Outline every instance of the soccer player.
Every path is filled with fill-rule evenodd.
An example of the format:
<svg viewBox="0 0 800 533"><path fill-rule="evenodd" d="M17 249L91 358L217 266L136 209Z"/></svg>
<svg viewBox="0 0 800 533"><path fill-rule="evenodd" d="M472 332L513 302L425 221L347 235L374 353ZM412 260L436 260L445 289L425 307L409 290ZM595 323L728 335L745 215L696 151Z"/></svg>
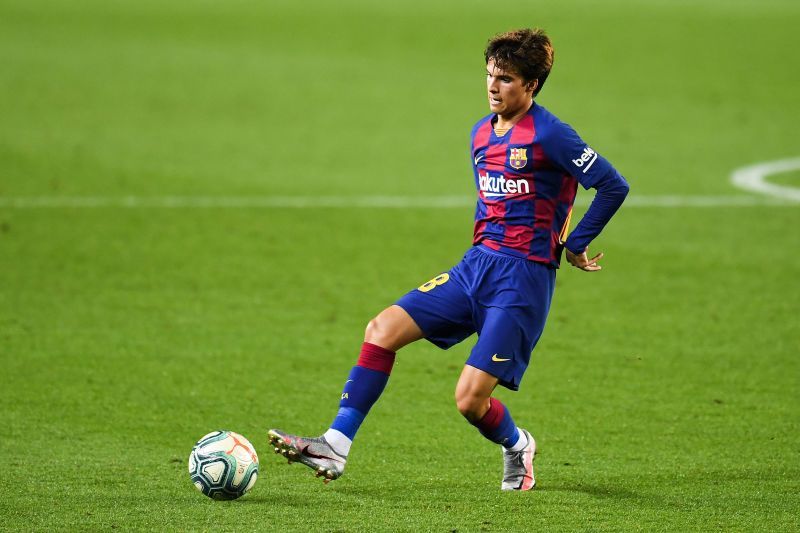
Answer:
<svg viewBox="0 0 800 533"><path fill-rule="evenodd" d="M533 464L537 443L529 432L517 426L507 407L491 395L498 384L517 391L533 350L543 331L563 250L570 264L587 272L599 271L602 253L588 257L588 244L598 235L625 199L629 188L624 178L568 126L535 101L549 74L553 61L553 48L547 35L539 29L523 29L495 35L488 43L485 53L488 101L491 114L479 120L472 129L470 150L477 193L473 245L457 265L400 298L368 323L360 355L345 384L338 411L329 429L321 437L302 437L271 429L268 436L277 453L311 467L326 483L341 476L356 432L388 381L398 349L423 338L445 350L477 332L479 337L462 371L455 390L457 410L487 439L503 447L504 459L503 490L531 490L535 484ZM586 213L567 238L570 217L578 185L596 189L596 195Z"/></svg>

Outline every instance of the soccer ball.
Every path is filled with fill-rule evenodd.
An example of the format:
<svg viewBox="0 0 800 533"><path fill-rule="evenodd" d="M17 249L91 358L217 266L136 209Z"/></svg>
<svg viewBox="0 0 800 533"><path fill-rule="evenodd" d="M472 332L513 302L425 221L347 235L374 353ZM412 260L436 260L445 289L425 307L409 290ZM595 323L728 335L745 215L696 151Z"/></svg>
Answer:
<svg viewBox="0 0 800 533"><path fill-rule="evenodd" d="M232 431L214 431L202 437L193 447L189 457L188 467L191 480L197 489L210 498L217 500L231 500L239 498L249 491L256 482L259 464L255 449L245 437Z"/></svg>

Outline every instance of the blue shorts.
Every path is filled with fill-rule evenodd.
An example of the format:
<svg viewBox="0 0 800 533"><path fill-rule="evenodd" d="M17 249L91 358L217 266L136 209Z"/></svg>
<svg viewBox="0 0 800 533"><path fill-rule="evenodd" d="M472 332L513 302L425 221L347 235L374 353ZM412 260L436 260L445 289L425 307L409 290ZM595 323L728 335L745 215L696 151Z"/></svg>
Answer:
<svg viewBox="0 0 800 533"><path fill-rule="evenodd" d="M477 332L479 337L466 364L484 371L498 378L501 385L513 390L518 390L521 379L529 363L532 350L541 336L550 306L555 283L556 270L548 265L506 255L480 245L471 248L454 268L401 297L396 303L408 313L424 333L426 339L443 349L447 349Z"/></svg>

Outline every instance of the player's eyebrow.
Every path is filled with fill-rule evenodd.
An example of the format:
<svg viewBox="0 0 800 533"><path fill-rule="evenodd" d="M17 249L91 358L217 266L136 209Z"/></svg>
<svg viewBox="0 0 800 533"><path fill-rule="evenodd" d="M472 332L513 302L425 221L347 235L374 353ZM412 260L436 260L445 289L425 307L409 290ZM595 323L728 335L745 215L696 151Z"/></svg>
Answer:
<svg viewBox="0 0 800 533"><path fill-rule="evenodd" d="M512 75L503 72L495 74L493 74L487 69L486 71L487 75L496 77L501 78L512 78Z"/></svg>

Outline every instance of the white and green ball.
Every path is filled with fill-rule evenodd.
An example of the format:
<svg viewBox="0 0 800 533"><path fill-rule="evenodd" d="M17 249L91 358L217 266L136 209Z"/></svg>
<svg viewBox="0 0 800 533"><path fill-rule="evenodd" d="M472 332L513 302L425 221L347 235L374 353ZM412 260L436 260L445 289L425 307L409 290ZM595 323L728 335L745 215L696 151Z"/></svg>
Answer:
<svg viewBox="0 0 800 533"><path fill-rule="evenodd" d="M189 458L188 467L191 480L197 489L210 498L217 500L232 500L241 497L251 489L257 480L259 464L255 449L245 437L232 431L214 431L202 437L193 447Z"/></svg>

